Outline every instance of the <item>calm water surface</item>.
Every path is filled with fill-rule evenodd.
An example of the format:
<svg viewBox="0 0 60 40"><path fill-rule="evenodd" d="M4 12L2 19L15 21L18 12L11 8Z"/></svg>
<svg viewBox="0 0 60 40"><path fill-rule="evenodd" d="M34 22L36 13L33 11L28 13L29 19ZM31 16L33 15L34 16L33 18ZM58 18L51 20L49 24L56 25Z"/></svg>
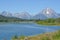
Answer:
<svg viewBox="0 0 60 40"><path fill-rule="evenodd" d="M28 36L35 35L47 32L52 32L58 30L60 30L60 26L47 26L39 25L32 23L23 23L15 24L11 23L13 24L9 23L7 24L0 24L0 40L4 40L2 39L5 38L8 40L11 40L11 37L15 35L22 36L20 35Z"/></svg>

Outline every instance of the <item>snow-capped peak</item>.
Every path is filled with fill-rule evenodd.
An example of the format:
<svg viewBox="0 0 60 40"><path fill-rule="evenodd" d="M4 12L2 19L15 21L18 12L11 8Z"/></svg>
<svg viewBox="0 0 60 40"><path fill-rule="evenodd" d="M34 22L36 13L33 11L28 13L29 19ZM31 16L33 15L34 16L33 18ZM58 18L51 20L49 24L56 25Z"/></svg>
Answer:
<svg viewBox="0 0 60 40"><path fill-rule="evenodd" d="M9 17L12 17L12 13L4 11L0 14L1 15Z"/></svg>
<svg viewBox="0 0 60 40"><path fill-rule="evenodd" d="M51 18L58 18L59 16L58 15L53 9L49 8L46 8L44 9L32 18L38 19L42 19Z"/></svg>
<svg viewBox="0 0 60 40"><path fill-rule="evenodd" d="M15 13L14 16L18 18L26 19L30 19L31 15L27 12L23 12L19 13Z"/></svg>
<svg viewBox="0 0 60 40"><path fill-rule="evenodd" d="M57 14L56 13L53 9L49 8L45 8L47 9L43 9L41 13L43 13L46 17L51 18L57 17L56 16Z"/></svg>

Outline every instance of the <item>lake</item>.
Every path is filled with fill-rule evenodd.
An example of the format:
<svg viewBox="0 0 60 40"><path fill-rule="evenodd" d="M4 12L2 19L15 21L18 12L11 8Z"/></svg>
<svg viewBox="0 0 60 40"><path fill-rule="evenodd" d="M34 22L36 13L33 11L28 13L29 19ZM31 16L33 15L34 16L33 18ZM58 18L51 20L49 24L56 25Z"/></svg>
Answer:
<svg viewBox="0 0 60 40"><path fill-rule="evenodd" d="M10 40L12 36L16 35L21 36L22 35L26 36L30 36L40 34L47 32L52 32L58 30L60 30L60 26L46 26L40 25L33 23L7 23L5 24L0 24L0 40L3 40L3 38L7 38L5 39Z"/></svg>

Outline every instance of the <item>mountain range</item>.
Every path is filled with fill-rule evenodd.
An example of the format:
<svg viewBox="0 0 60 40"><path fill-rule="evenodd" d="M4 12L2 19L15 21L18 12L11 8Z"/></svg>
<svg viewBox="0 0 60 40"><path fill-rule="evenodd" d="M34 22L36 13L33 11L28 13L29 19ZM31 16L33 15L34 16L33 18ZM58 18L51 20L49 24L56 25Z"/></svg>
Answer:
<svg viewBox="0 0 60 40"><path fill-rule="evenodd" d="M31 15L27 12L16 13L12 13L4 11L0 13L0 15L7 17L14 17L24 19L38 19L36 20L41 19L39 20L50 18L59 18L60 16L60 14L55 12L53 9L49 8L46 8L44 9L35 15L33 16Z"/></svg>

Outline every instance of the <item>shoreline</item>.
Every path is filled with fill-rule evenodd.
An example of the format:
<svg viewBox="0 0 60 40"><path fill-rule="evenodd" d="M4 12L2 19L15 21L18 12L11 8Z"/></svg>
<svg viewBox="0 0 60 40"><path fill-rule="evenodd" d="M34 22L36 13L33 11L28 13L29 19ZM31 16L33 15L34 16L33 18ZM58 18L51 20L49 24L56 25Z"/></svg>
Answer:
<svg viewBox="0 0 60 40"><path fill-rule="evenodd" d="M52 37L52 40L55 39L53 40L58 39L60 40L60 35L59 37L60 33L60 30L57 30L57 31L44 33L42 34L35 35L33 36L22 36L18 37L21 39L20 40L28 39L26 40L42 40L42 39L46 40L50 39L51 40ZM12 40L16 40L14 39L16 38L12 39ZM54 38L57 37L59 38ZM22 38L20 38L20 37L21 37Z"/></svg>
<svg viewBox="0 0 60 40"><path fill-rule="evenodd" d="M57 25L53 24L43 24L36 22L0 22L0 24L3 24L12 23L16 24L14 23L34 23L38 25L49 26L60 26L60 23L59 25L55 24Z"/></svg>
<svg viewBox="0 0 60 40"><path fill-rule="evenodd" d="M38 25L49 26L60 26L60 25L56 25L48 24L43 24L35 22L0 22L0 24L4 24L11 23L17 24L15 23L33 23Z"/></svg>

